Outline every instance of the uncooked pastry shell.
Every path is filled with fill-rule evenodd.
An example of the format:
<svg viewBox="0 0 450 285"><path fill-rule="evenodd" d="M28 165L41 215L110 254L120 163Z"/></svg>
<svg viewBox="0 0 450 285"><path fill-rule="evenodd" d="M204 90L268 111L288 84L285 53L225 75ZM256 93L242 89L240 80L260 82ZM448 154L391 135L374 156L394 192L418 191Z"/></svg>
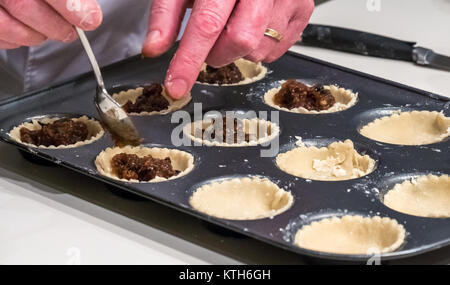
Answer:
<svg viewBox="0 0 450 285"><path fill-rule="evenodd" d="M293 197L291 193L281 189L274 183L266 178L250 177L244 178L235 178L208 184L197 189L190 199L191 206L198 211L214 217L232 220L250 220L266 218L271 218L285 211L291 207L293 203Z"/></svg>
<svg viewBox="0 0 450 285"><path fill-rule="evenodd" d="M413 111L411 112L397 112L389 116L387 116L377 119L363 127L360 131L362 135L370 139L391 144L406 145L422 145L434 143L441 141L450 135L450 118L444 116L443 113L426 111Z"/></svg>
<svg viewBox="0 0 450 285"><path fill-rule="evenodd" d="M386 193L384 197L384 204L388 207L396 211L407 214L416 216L437 218L450 217L450 175L444 175L438 176L429 174L431 175L421 176L415 179L407 180L400 184L396 184L393 188Z"/></svg>
<svg viewBox="0 0 450 285"><path fill-rule="evenodd" d="M198 121L188 124L183 127L183 133L187 136L193 141L203 145L209 146L228 147L241 147L254 146L265 143L270 141L279 135L280 129L278 125L272 122L256 118L249 119L242 119L245 125L245 132L249 133L248 131L250 127L254 128L260 124L262 124L262 128L270 131L270 135L263 136L255 140L250 140L249 142L243 141L239 143L229 143L216 141L212 141L199 138L193 135L193 131L197 129L202 129L210 126L213 122Z"/></svg>
<svg viewBox="0 0 450 285"><path fill-rule="evenodd" d="M138 116L164 115L172 112L182 108L188 104L192 98L190 93L178 100L174 100L168 95L164 86L163 85L163 90L162 95L168 100L169 104L168 108L164 110L159 111L145 112L136 113L134 112L128 114ZM126 91L122 91L118 93L113 94L112 96L121 106L125 105L129 100L134 104L136 100L143 92L144 87L140 87L135 89L130 89Z"/></svg>
<svg viewBox="0 0 450 285"><path fill-rule="evenodd" d="M318 111L314 110L309 110L305 108L301 107L291 109L285 108L275 104L274 100L274 96L280 91L282 87L274 88L265 93L264 98L264 102L268 105L272 107L283 111L295 113L310 114L321 114L338 112L349 108L355 105L358 97L358 93L354 93L352 90L341 88L337 86L333 85L325 85L324 88L329 90L336 101L334 105L330 108L326 110L322 110Z"/></svg>
<svg viewBox="0 0 450 285"><path fill-rule="evenodd" d="M39 119L33 119L32 122L27 122L15 127L10 131L9 136L14 140L19 143L32 147L36 147L42 149L63 149L79 147L85 145L89 144L101 138L105 133L100 123L97 121L86 116L84 116L77 118L70 118L74 121L78 121L86 124L89 133L88 134L89 139L75 143L76 144L55 146L54 145L48 146L42 146L44 145L37 146L33 144L25 143L21 141L20 130L23 126L24 127L30 130L37 130L41 129L41 125L39 123L47 124L52 123L58 120L64 118L58 117L46 117Z"/></svg>
<svg viewBox="0 0 450 285"><path fill-rule="evenodd" d="M194 167L194 157L190 154L186 152L174 149L161 148L153 147L155 148L126 146L124 147L120 147L108 148L103 151L96 157L95 164L100 174L107 177L125 182L142 183L147 183L160 182L175 179L188 174ZM128 180L118 178L113 172L111 161L115 155L120 153L135 154L140 157L150 155L155 158L162 159L168 157L170 158L173 169L181 171L178 175L167 178L161 177L156 177L149 181L139 181L134 179Z"/></svg>
<svg viewBox="0 0 450 285"><path fill-rule="evenodd" d="M234 62L240 71L244 78L245 79L237 83L229 84L213 84L205 83L197 81L196 83L198 84L216 86L230 86L243 85L253 83L260 80L266 76L267 72L267 68L263 66L260 62L256 63L240 58ZM206 64L203 64L202 71L206 70Z"/></svg>
<svg viewBox="0 0 450 285"><path fill-rule="evenodd" d="M400 247L403 243L405 238L405 228L395 220L386 217L382 218L378 216L372 217L352 216L348 215L340 218L336 217L323 219L302 227L296 234L294 244L300 247L311 250L339 254L365 255L369 255L377 253L385 253L394 251Z"/></svg>
<svg viewBox="0 0 450 285"><path fill-rule="evenodd" d="M375 161L368 155L361 156L354 148L352 140L346 140L343 142L334 142L327 147L318 148L314 146L309 147L301 145L285 153L279 154L276 159L276 163L280 169L292 175L308 179L327 181L331 181L346 180L361 177L370 173L375 169Z"/></svg>

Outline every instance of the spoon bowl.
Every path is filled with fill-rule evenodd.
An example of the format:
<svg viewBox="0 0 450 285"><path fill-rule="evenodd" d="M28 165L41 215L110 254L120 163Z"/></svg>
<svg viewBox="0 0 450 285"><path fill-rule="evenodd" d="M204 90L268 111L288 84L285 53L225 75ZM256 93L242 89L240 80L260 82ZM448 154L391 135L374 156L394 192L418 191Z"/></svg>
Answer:
<svg viewBox="0 0 450 285"><path fill-rule="evenodd" d="M102 75L96 59L85 33L79 28L75 27L81 42L88 56L98 84L94 101L102 123L105 127L113 136L117 144L126 145L139 145L141 141L141 138L131 119L123 109L121 105L114 100L108 93L105 87Z"/></svg>

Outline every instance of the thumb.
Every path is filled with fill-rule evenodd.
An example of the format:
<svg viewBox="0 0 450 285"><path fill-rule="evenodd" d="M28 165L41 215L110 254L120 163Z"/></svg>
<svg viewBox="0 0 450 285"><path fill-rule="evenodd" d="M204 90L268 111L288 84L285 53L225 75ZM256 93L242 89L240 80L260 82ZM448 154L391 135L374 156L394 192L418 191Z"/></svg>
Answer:
<svg viewBox="0 0 450 285"><path fill-rule="evenodd" d="M57 0L44 0L52 7L64 18L70 23L84 30L94 30L101 24L102 20L102 13L101 9L96 0L69 0L65 1Z"/></svg>

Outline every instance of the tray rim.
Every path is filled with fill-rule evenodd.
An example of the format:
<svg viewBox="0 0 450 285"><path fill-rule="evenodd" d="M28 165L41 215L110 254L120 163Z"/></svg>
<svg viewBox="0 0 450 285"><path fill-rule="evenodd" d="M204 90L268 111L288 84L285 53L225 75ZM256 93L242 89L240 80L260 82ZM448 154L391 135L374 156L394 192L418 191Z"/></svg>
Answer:
<svg viewBox="0 0 450 285"><path fill-rule="evenodd" d="M443 101L450 101L450 93L449 97L431 92L394 81L367 73L363 72L326 61L288 50L286 54L319 64L350 73L380 82L386 84L417 93L420 93L420 95ZM71 77L56 84L49 84L39 89L26 92L19 95L13 95L9 98L0 101L0 106L6 105L30 97L37 95L43 92L51 90L70 83L76 81L84 79L88 77L93 77L94 75L93 71L89 71L84 73ZM138 54L102 67L101 70L103 72L125 63L134 61L137 59L142 59L142 56ZM172 47L169 51L165 52L168 54L177 47Z"/></svg>
<svg viewBox="0 0 450 285"><path fill-rule="evenodd" d="M359 262L366 261L372 256L368 255L351 255L335 254L308 250L298 247L293 247L283 243L271 240L265 237L252 232L248 232L238 226L231 224L225 222L228 229L271 245L299 254L315 258L339 261L354 261ZM93 178L122 189L133 193L177 210L218 226L223 227L225 221L193 211L189 208L185 208L177 204L128 188L125 184L121 184L105 178L98 174L86 172L63 161L60 165ZM292 51L288 51L289 55L308 61L340 70L360 76L392 86L413 92L420 95L428 97L433 100L437 100L446 102L450 102L450 98L419 89L393 81L341 66L328 62L300 54ZM32 91L0 101L0 107L32 97L67 84L93 76L93 72L87 72L71 78L54 85L47 86L38 90ZM450 237L442 242L438 242L428 245L426 248L418 250L414 248L406 251L393 252L380 255L382 260L390 260L403 258L418 255L450 245ZM7 138L0 136L1 140L14 145L18 148L39 157L49 161L54 161L50 156L31 149ZM103 67L102 70L105 71L128 62L138 61L140 56L136 55Z"/></svg>

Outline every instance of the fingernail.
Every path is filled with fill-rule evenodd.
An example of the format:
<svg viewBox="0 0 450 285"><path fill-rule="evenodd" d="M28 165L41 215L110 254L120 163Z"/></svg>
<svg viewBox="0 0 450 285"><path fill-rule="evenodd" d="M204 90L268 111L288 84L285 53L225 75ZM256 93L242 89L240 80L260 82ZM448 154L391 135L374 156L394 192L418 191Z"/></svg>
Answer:
<svg viewBox="0 0 450 285"><path fill-rule="evenodd" d="M154 43L155 43L159 41L161 36L161 32L159 30L155 30L149 33L147 38L147 42L151 44Z"/></svg>
<svg viewBox="0 0 450 285"><path fill-rule="evenodd" d="M79 25L84 30L92 30L96 28L101 24L102 20L102 14L100 10L92 10L86 13L85 13Z"/></svg>
<svg viewBox="0 0 450 285"><path fill-rule="evenodd" d="M185 80L181 79L173 79L166 84L166 86L168 89L170 96L176 99L182 98L187 92L188 90L188 86Z"/></svg>

